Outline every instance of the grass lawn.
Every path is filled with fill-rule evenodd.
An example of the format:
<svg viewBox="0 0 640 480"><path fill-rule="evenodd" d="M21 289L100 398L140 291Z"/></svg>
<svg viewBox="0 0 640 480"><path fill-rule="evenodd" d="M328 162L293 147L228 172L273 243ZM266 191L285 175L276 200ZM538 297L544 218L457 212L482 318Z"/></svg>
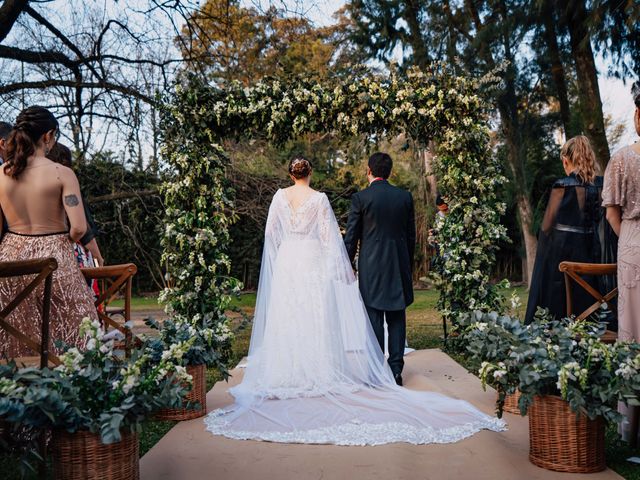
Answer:
<svg viewBox="0 0 640 480"><path fill-rule="evenodd" d="M415 291L415 302L407 309L407 338L410 346L417 349L436 348L442 346L443 331L441 319L435 308L438 297L437 291L433 290ZM626 462L626 458L638 454L617 438L615 426L608 428L606 445L608 465L625 478L635 480L640 480L640 467ZM140 438L140 454L143 455L154 445L172 428L175 422L149 422L144 425ZM233 358L231 364L235 365L247 354L251 332L251 328L244 328L236 334L233 345ZM2 478L18 480L15 457L6 456L0 456L0 472L3 472ZM233 301L233 306L237 307L251 315L255 303L256 293L248 293ZM134 298L133 309L142 310L158 308L155 298ZM207 385L210 389L222 377L212 369L207 372ZM514 289L521 299L523 305L519 312L522 316L526 307L527 294L524 288L520 287ZM463 359L456 358L460 363L464 364ZM511 290L506 292L507 296L511 296ZM529 461L524 456L522 462Z"/></svg>
<svg viewBox="0 0 640 480"><path fill-rule="evenodd" d="M162 309L162 305L159 305L158 300L156 296L150 297L132 297L132 301L131 305L132 311L149 310ZM108 305L115 307L124 307L124 300L120 299L112 302Z"/></svg>

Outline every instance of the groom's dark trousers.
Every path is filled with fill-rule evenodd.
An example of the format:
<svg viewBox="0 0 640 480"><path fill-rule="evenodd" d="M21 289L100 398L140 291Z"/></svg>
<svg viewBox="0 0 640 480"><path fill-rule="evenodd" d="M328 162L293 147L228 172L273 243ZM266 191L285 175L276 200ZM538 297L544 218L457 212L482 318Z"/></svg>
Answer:
<svg viewBox="0 0 640 480"><path fill-rule="evenodd" d="M380 347L384 352L384 322L386 318L388 330L388 346L389 354L388 363L394 375L402 372L404 364L403 360L406 336L406 315L405 310L391 311L386 311L380 310L367 306L368 315Z"/></svg>
<svg viewBox="0 0 640 480"><path fill-rule="evenodd" d="M382 350L384 350L384 322L386 316L389 338L389 365L394 375L402 373L404 348L406 336L406 325L405 308L413 303L412 272L416 236L413 200L410 193L391 185L385 180L376 180L367 188L352 196L345 241L345 245L352 262L358 255L359 288L374 331Z"/></svg>

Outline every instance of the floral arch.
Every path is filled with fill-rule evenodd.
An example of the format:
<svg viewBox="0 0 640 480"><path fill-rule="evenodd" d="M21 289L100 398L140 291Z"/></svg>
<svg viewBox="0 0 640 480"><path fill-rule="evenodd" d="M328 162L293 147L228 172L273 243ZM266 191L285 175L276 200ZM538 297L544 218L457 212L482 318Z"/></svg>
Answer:
<svg viewBox="0 0 640 480"><path fill-rule="evenodd" d="M175 174L164 185L166 220L163 247L171 286L162 294L176 318L200 328L226 329L225 311L233 293L240 290L240 283L229 276L230 262L226 253L230 240L227 227L234 221L232 194L225 178L225 168L228 160L221 144L225 138L244 138L259 134L277 144L301 134L331 131L344 136L359 134L386 136L404 133L424 148L432 139L435 146L434 171L442 194L449 201L450 213L439 231L439 242L447 256L438 283L440 294L439 308L445 319L455 321L460 314L471 309L485 311L500 309L501 297L490 279L498 242L507 236L498 219L506 207L497 200L496 191L506 180L497 161L489 150L487 111L479 93L480 84L475 80L453 75L441 66L434 66L429 71L411 70L403 75L393 72L387 77L355 76L321 83L298 78L288 83L276 80L265 80L248 89L237 83L223 90L204 83L195 77L178 86L166 104L163 117L164 155ZM218 367L223 373L227 369L221 356Z"/></svg>

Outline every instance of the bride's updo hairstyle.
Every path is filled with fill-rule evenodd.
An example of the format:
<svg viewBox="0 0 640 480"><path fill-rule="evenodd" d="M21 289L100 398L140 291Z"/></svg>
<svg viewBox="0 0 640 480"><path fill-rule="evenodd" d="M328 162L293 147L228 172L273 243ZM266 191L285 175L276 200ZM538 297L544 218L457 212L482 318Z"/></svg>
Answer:
<svg viewBox="0 0 640 480"><path fill-rule="evenodd" d="M288 169L289 174L296 179L302 179L306 178L310 175L312 171L312 167L310 162L306 158L298 156L300 157L295 157L290 161Z"/></svg>
<svg viewBox="0 0 640 480"><path fill-rule="evenodd" d="M561 156L567 158L570 164L575 168L575 172L582 181L588 183L593 183L596 177L595 164L595 154L588 138L582 134L572 138L565 143L561 150Z"/></svg>
<svg viewBox="0 0 640 480"><path fill-rule="evenodd" d="M35 149L41 140L43 135L51 131L56 131L58 128L58 122L52 113L44 107L36 106L31 106L22 111L17 118L14 126L6 142L6 150L4 167L4 173L12 178L17 179L25 169L27 165L27 159L35 153Z"/></svg>

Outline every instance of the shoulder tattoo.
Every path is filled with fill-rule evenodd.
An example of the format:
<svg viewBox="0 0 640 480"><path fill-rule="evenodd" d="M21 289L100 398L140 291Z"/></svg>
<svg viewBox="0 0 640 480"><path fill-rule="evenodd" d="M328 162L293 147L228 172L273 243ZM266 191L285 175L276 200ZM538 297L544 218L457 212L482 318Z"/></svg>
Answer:
<svg viewBox="0 0 640 480"><path fill-rule="evenodd" d="M79 201L78 197L74 194L72 194L64 197L64 201L65 205L70 207L74 207L79 205Z"/></svg>

